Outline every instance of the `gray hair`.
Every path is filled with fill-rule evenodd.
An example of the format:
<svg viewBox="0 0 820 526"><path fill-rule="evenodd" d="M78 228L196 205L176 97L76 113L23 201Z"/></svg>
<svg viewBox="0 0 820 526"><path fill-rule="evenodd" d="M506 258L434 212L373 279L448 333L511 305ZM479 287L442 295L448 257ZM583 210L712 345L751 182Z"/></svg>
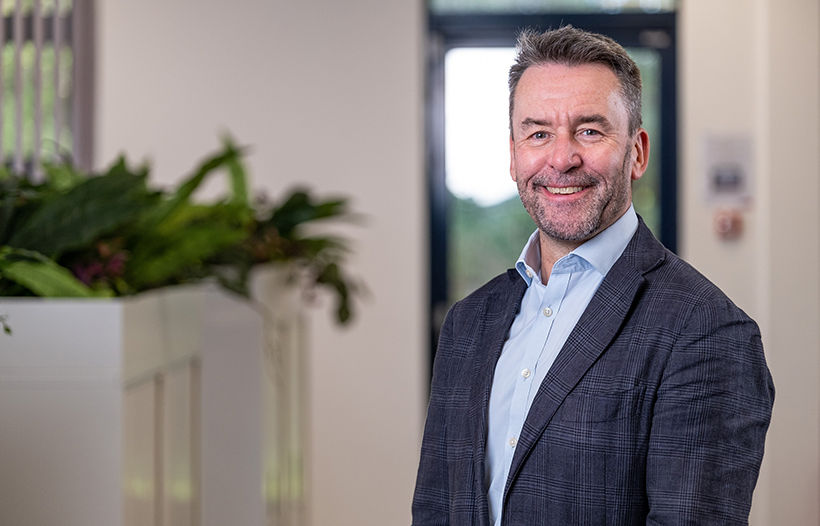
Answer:
<svg viewBox="0 0 820 526"><path fill-rule="evenodd" d="M628 127L630 135L634 134L642 123L641 95L642 85L639 69L620 44L608 37L578 29L569 25L541 33L531 29L525 29L519 35L516 50L516 59L509 73L509 87L510 91L509 108L511 127L516 88L525 70L532 66L548 64L558 64L568 66L578 66L588 64L603 64L612 70L619 82L621 92L629 114Z"/></svg>

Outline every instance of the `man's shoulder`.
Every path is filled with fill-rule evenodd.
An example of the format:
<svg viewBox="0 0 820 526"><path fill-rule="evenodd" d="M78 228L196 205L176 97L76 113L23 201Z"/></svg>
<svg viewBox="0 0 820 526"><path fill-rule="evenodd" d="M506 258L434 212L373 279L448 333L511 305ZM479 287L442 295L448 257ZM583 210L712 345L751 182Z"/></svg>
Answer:
<svg viewBox="0 0 820 526"><path fill-rule="evenodd" d="M623 255L627 264L634 265L642 275L645 284L642 296L643 301L657 302L661 310L673 310L675 305L685 310L689 310L707 305L722 306L726 309L734 311L742 317L746 317L742 310L715 284L693 266L677 255L667 249L653 237L649 239L645 238L645 234L640 234L645 239L636 239L637 243L631 245Z"/></svg>
<svg viewBox="0 0 820 526"><path fill-rule="evenodd" d="M509 270L495 277L462 299L454 303L450 310L452 316L462 319L466 317L471 318L476 315L498 310L505 311L507 306L519 302L526 288L526 284L514 268Z"/></svg>
<svg viewBox="0 0 820 526"><path fill-rule="evenodd" d="M719 287L689 263L672 252L668 252L662 264L646 274L647 279L656 285L671 289L682 289L693 295L705 298L722 298L726 297Z"/></svg>
<svg viewBox="0 0 820 526"><path fill-rule="evenodd" d="M463 304L470 305L482 303L489 298L501 297L505 297L523 290L527 285L515 269L508 269L507 271L496 276L455 304L459 305Z"/></svg>

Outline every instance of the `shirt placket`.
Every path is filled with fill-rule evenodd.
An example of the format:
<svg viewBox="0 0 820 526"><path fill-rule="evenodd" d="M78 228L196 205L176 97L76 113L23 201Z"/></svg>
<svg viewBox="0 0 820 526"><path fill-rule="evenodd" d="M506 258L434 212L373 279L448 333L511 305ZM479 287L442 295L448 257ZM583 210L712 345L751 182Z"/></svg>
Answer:
<svg viewBox="0 0 820 526"><path fill-rule="evenodd" d="M549 338L554 323L560 312L561 306L569 284L571 273L559 273L553 272L546 287L540 284L534 283L540 298L539 312L534 321L525 352L518 369L518 374L512 398L507 436L507 446L505 450L505 465L510 465L526 415L539 386L533 386L536 377L540 376L538 368Z"/></svg>

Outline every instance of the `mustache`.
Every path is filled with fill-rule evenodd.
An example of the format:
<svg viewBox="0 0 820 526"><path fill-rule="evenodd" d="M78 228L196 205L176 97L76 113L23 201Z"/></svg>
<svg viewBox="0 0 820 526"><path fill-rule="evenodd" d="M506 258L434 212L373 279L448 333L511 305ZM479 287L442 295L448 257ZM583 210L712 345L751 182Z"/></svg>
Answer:
<svg viewBox="0 0 820 526"><path fill-rule="evenodd" d="M531 186L553 187L583 186L583 187L599 185L599 179L591 174L584 172L578 172L576 173L546 174L539 174L534 176L528 181Z"/></svg>

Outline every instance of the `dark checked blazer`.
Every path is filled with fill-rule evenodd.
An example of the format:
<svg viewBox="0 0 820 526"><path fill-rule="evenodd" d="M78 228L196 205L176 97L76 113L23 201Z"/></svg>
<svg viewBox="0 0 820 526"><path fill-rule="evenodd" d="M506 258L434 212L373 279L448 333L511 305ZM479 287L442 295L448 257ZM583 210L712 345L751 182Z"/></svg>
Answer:
<svg viewBox="0 0 820 526"><path fill-rule="evenodd" d="M647 525L711 525L746 524L761 460L774 397L774 387L766 365L757 325L702 275L666 249L652 235L641 220L638 230L595 294L539 388L518 440L503 498L502 526ZM526 283L511 269L454 306L444 322L434 367L433 382L412 510L414 526L490 526L485 480L485 444L489 396L495 366L522 297Z"/></svg>

